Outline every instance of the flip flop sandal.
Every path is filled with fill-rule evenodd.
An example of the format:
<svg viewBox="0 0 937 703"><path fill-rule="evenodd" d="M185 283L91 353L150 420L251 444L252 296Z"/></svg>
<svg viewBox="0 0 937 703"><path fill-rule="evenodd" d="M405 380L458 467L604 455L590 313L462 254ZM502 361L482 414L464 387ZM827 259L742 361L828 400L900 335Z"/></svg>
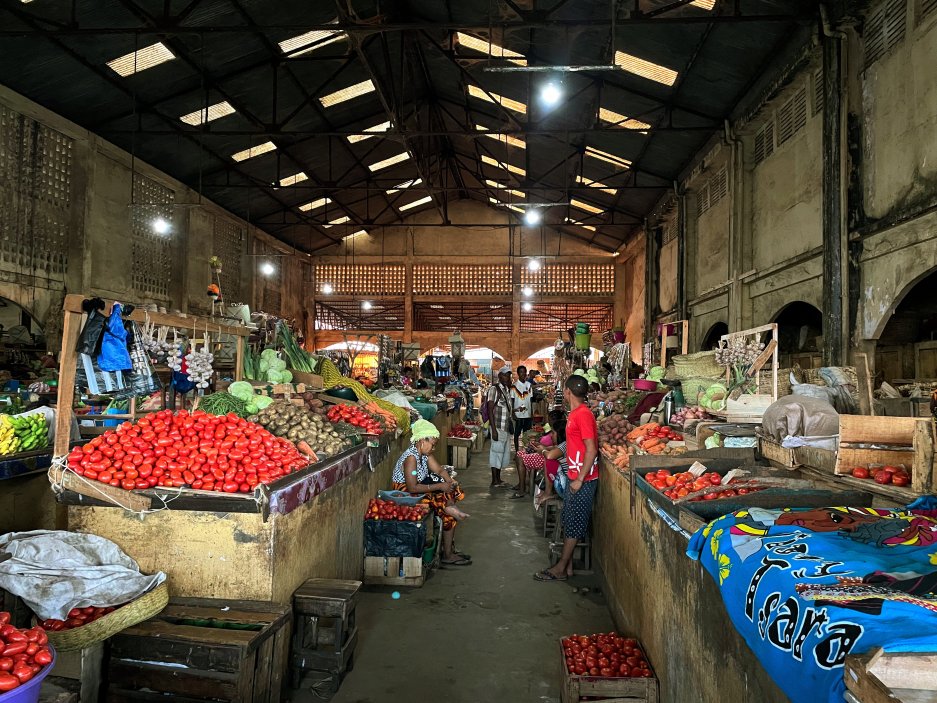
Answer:
<svg viewBox="0 0 937 703"><path fill-rule="evenodd" d="M548 569L545 569L535 574L534 574L533 578L538 581L544 582L555 581L566 581L568 577L564 576L556 576L551 573Z"/></svg>
<svg viewBox="0 0 937 703"><path fill-rule="evenodd" d="M509 499L514 500L523 499L527 497L525 494L521 494L516 492L513 495L509 496Z"/></svg>
<svg viewBox="0 0 937 703"><path fill-rule="evenodd" d="M455 550L453 550L453 554L457 556L462 558L462 559L471 561L472 558L471 555Z"/></svg>
<svg viewBox="0 0 937 703"><path fill-rule="evenodd" d="M447 561L443 560L439 563L443 566L467 566L472 564L472 561L463 557L457 560L453 561Z"/></svg>

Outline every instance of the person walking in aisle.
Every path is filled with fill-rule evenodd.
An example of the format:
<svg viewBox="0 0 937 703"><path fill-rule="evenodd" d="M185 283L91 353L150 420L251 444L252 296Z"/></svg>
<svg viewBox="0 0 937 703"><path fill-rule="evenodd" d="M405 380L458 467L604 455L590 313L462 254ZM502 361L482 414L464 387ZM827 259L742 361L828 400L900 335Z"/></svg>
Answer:
<svg viewBox="0 0 937 703"><path fill-rule="evenodd" d="M501 470L511 466L511 439L513 431L513 410L510 396L511 390L512 373L509 366L504 366L498 370L498 382L489 387L485 399L488 420L490 424L490 432L491 438L489 455L492 475L491 487L507 488L508 484L501 479Z"/></svg>
<svg viewBox="0 0 937 703"><path fill-rule="evenodd" d="M589 382L583 377L574 375L569 378L564 387L564 400L569 404L570 410L566 426L566 448L568 484L561 517L564 531L564 538L562 555L556 564L535 574L534 579L541 581L561 581L566 580L574 551L578 542L587 536L599 477L597 426L595 418L585 402L589 389Z"/></svg>
<svg viewBox="0 0 937 703"><path fill-rule="evenodd" d="M527 368L522 365L517 368L518 379L511 387L511 396L515 420L513 436L515 454L519 449L519 439L522 433L531 429L532 423L532 401L531 384L527 378Z"/></svg>

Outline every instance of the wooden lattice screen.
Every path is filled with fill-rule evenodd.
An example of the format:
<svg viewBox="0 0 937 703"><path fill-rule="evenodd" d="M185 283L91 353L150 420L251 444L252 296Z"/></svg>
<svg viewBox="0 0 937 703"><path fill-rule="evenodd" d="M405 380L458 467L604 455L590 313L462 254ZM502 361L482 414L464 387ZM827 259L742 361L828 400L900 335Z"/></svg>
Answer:
<svg viewBox="0 0 937 703"><path fill-rule="evenodd" d="M399 331L404 330L404 306L401 300L388 300L372 301L370 310L364 310L360 301L320 301L316 302L316 329L322 330Z"/></svg>
<svg viewBox="0 0 937 703"><path fill-rule="evenodd" d="M512 280L510 264L471 265L416 264L413 267L413 293L419 295L459 295L463 293L481 295L507 295L511 293Z"/></svg>
<svg viewBox="0 0 937 703"><path fill-rule="evenodd" d="M154 223L160 218L171 225L173 221L175 193L169 188L140 174L134 174L131 210L132 267L131 276L133 289L144 300L168 301L171 297L170 290L170 281L172 269L171 232L157 232Z"/></svg>
<svg viewBox="0 0 937 703"><path fill-rule="evenodd" d="M315 274L317 285L317 291L321 293L323 284L330 284L334 295L403 295L405 287L405 267L398 264L368 265L322 264L315 267Z"/></svg>
<svg viewBox="0 0 937 703"><path fill-rule="evenodd" d="M548 295L580 295L605 296L614 294L614 264L561 264L550 263L543 265L539 271L532 271L526 268L521 269L521 284L532 286L537 294Z"/></svg>

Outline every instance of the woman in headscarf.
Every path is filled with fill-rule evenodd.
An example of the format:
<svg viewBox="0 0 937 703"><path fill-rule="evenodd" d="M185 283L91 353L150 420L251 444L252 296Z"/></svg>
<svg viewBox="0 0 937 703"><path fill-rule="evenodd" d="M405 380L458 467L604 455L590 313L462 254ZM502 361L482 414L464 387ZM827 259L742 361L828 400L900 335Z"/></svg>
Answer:
<svg viewBox="0 0 937 703"><path fill-rule="evenodd" d="M411 425L411 445L398 459L392 478L393 488L416 495L423 495L423 500L443 520L442 549L442 564L456 566L464 566L472 564L470 556L456 550L454 544L454 534L457 522L469 516L456 507L456 502L463 500L465 496L458 484L436 460L432 455L439 437L439 430L431 423L425 420L418 420Z"/></svg>

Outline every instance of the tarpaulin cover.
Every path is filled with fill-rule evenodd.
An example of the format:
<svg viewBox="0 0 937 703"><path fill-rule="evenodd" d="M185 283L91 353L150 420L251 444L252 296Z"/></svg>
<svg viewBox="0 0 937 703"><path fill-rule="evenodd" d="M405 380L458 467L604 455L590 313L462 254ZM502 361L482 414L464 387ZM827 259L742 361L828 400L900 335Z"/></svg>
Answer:
<svg viewBox="0 0 937 703"><path fill-rule="evenodd" d="M719 518L692 536L687 555L700 561L718 583L730 619L776 683L794 703L842 703L844 696L843 664L846 656L882 647L889 651L937 651L937 499L930 495L901 510L838 507L781 510L752 508Z"/></svg>
<svg viewBox="0 0 937 703"><path fill-rule="evenodd" d="M365 520L364 527L365 556L422 557L426 543L428 520L418 522L410 521L380 520Z"/></svg>
<svg viewBox="0 0 937 703"><path fill-rule="evenodd" d="M10 533L0 537L0 550L12 554L11 558L0 563L0 587L22 598L28 607L41 618L65 619L69 610L78 607L99 606L120 606L144 594L165 580L166 576L161 572L151 575L142 575L136 562L124 553L116 544L99 536L63 531L39 531Z"/></svg>
<svg viewBox="0 0 937 703"><path fill-rule="evenodd" d="M765 434L779 442L789 436L828 436L837 435L839 431L839 415L830 403L825 400L801 395L788 395L780 398L766 409L762 418L762 429Z"/></svg>

